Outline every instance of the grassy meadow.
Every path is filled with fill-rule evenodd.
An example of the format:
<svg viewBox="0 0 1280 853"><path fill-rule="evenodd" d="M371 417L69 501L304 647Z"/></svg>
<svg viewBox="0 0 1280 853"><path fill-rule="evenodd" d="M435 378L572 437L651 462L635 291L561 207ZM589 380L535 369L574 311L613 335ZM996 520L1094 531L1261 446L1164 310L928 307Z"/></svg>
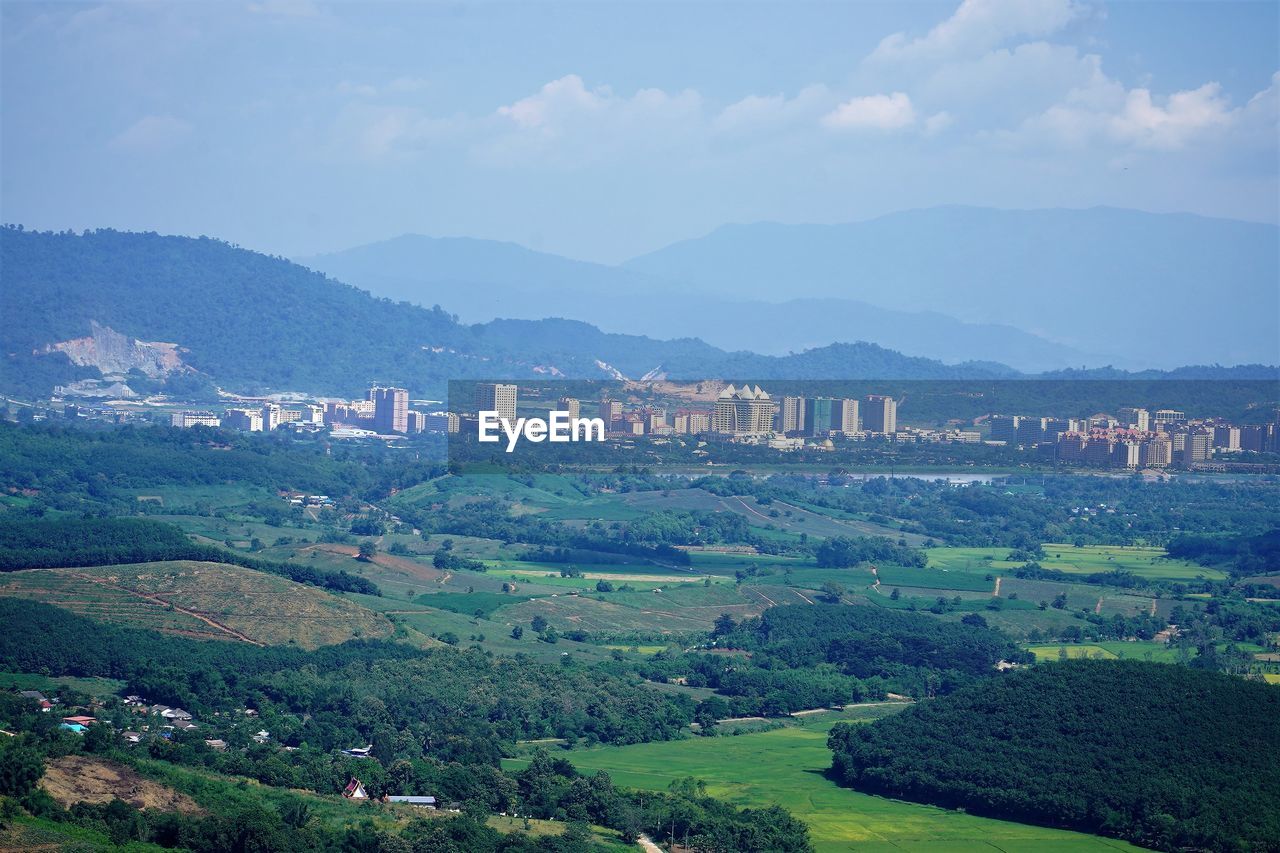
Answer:
<svg viewBox="0 0 1280 853"><path fill-rule="evenodd" d="M1018 824L864 794L837 785L825 775L832 759L825 740L830 727L843 715L833 714L810 718L803 724L758 733L573 751L563 754L583 773L606 770L616 784L640 789L664 790L672 780L689 776L705 781L709 794L741 806L759 807L779 803L808 824L817 853L898 851L907 850L985 851L998 850L1054 853L1064 851L1138 850L1123 842L1062 830ZM512 770L523 766L528 759L509 759L503 764Z"/></svg>

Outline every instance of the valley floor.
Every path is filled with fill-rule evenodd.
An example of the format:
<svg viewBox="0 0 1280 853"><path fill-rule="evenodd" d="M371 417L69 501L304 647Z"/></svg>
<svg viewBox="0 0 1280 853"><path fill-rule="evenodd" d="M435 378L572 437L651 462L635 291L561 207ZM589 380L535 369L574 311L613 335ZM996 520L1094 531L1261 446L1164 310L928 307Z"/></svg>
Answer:
<svg viewBox="0 0 1280 853"><path fill-rule="evenodd" d="M615 784L648 790L665 790L673 780L691 776L706 783L708 794L740 806L760 807L779 803L808 824L816 853L880 853L884 851L1007 851L1011 853L1066 853L1070 851L1135 851L1141 849L1121 841L1068 831L979 817L955 811L864 794L838 785L825 775L832 758L826 744L828 730L844 716L835 714L809 718L802 724L759 733L570 751L566 756L583 773L607 770ZM527 759L509 759L503 766L517 770L527 764Z"/></svg>

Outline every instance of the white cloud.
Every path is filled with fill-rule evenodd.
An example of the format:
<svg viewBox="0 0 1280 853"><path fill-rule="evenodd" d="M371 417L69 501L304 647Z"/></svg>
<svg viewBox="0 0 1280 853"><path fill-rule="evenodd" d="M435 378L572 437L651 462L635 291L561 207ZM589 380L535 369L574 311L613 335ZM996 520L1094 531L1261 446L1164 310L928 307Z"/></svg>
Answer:
<svg viewBox="0 0 1280 853"><path fill-rule="evenodd" d="M1175 149L1183 147L1191 137L1207 129L1224 127L1234 121L1235 113L1216 82L1210 82L1194 90L1177 92L1169 96L1163 106L1154 102L1148 89L1134 89L1128 93L1123 110L1109 119L1109 130L1114 137L1139 147L1163 149Z"/></svg>
<svg viewBox="0 0 1280 853"><path fill-rule="evenodd" d="M775 129L799 126L811 126L814 120L831 109L837 102L837 96L824 85L816 84L805 87L791 99L781 94L768 96L750 95L723 108L712 120L712 130L722 134L763 134Z"/></svg>
<svg viewBox="0 0 1280 853"><path fill-rule="evenodd" d="M955 120L951 114L945 111L942 111L930 116L925 120L924 127L925 135L932 136L936 135L952 125Z"/></svg>
<svg viewBox="0 0 1280 853"><path fill-rule="evenodd" d="M149 115L142 118L112 138L112 145L118 148L140 151L157 151L172 147L187 137L192 132L192 127L188 122L169 115Z"/></svg>
<svg viewBox="0 0 1280 853"><path fill-rule="evenodd" d="M608 86L588 91L581 77L572 74L547 83L536 93L510 104L498 108L497 114L509 119L521 128L545 128L553 124L556 120L586 113L599 112L613 96Z"/></svg>
<svg viewBox="0 0 1280 853"><path fill-rule="evenodd" d="M916 123L916 113L909 96L901 92L895 92L889 95L880 94L853 98L842 103L821 119L823 126L834 129L867 129L890 130L903 128Z"/></svg>
<svg viewBox="0 0 1280 853"><path fill-rule="evenodd" d="M1011 131L994 133L992 137L1012 146L1055 148L1106 145L1123 149L1158 151L1178 151L1257 119L1262 111L1257 106L1274 97L1275 85L1257 95L1244 107L1233 107L1216 82L1210 82L1192 90L1179 91L1164 97L1155 96L1148 88L1125 89L1117 82L1107 79L1094 87L1072 92L1063 102L1027 119ZM1274 135L1276 115L1273 107L1270 117L1262 119Z"/></svg>
<svg viewBox="0 0 1280 853"><path fill-rule="evenodd" d="M1057 31L1085 13L1088 9L1073 0L964 0L955 12L923 37L912 39L900 32L884 38L868 58L871 63L937 62L949 59L977 56L1012 39L1041 37Z"/></svg>
<svg viewBox="0 0 1280 853"><path fill-rule="evenodd" d="M476 124L480 140L473 153L481 162L503 166L535 160L545 164L574 166L685 146L703 138L707 121L701 96L691 89L672 94L655 88L641 89L629 96L619 95L607 86L588 88L579 76L571 74L544 84L537 92L497 109L487 121Z"/></svg>

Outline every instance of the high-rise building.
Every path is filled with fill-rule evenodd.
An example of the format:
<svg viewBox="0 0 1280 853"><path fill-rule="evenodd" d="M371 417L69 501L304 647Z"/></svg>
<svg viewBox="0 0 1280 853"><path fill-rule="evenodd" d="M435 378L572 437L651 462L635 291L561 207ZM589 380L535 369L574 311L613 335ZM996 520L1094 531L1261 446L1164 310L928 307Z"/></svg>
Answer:
<svg viewBox="0 0 1280 853"><path fill-rule="evenodd" d="M826 437L835 432L851 435L858 433L860 428L859 411L859 401L850 399L817 397L802 399L801 421L804 435Z"/></svg>
<svg viewBox="0 0 1280 853"><path fill-rule="evenodd" d="M304 405L304 418L305 422L315 425L322 425L324 422L324 406L313 404Z"/></svg>
<svg viewBox="0 0 1280 853"><path fill-rule="evenodd" d="M1140 462L1143 467L1169 467L1172 463L1172 443L1167 436L1158 435L1141 444Z"/></svg>
<svg viewBox="0 0 1280 853"><path fill-rule="evenodd" d="M251 432L263 431L263 419L260 411L252 409L228 409L224 414L222 422L227 428Z"/></svg>
<svg viewBox="0 0 1280 853"><path fill-rule="evenodd" d="M407 413L407 427L406 431L410 434L417 434L425 431L427 422L427 417L426 413L410 409Z"/></svg>
<svg viewBox="0 0 1280 853"><path fill-rule="evenodd" d="M1017 443L1017 437L1018 429L1022 420L1020 416L995 415L990 418L990 436L992 441L1001 441L1011 446Z"/></svg>
<svg viewBox="0 0 1280 853"><path fill-rule="evenodd" d="M1257 452L1264 452L1268 447L1268 427L1261 425L1247 425L1240 428L1240 446L1242 450Z"/></svg>
<svg viewBox="0 0 1280 853"><path fill-rule="evenodd" d="M1086 456L1087 436L1080 432L1068 432L1059 436L1057 443L1057 457L1059 461L1071 463L1083 462Z"/></svg>
<svg viewBox="0 0 1280 853"><path fill-rule="evenodd" d="M1043 441L1050 442L1055 442L1060 434L1080 431L1081 427L1080 423L1077 419L1069 418L1045 418L1043 422Z"/></svg>
<svg viewBox="0 0 1280 853"><path fill-rule="evenodd" d="M839 429L839 409L837 405L838 401L827 397L807 398L804 402L804 422L806 427L805 431L807 435L818 437L827 437L830 433Z"/></svg>
<svg viewBox="0 0 1280 853"><path fill-rule="evenodd" d="M866 404L863 416L863 426L867 432L886 435L891 435L897 432L896 417L897 401L890 396L876 395L868 395L865 400Z"/></svg>
<svg viewBox="0 0 1280 853"><path fill-rule="evenodd" d="M623 414L623 405L621 401L606 398L601 400L600 409L600 416L605 422L608 428L614 423L622 420Z"/></svg>
<svg viewBox="0 0 1280 853"><path fill-rule="evenodd" d="M427 415L426 429L438 433L456 434L460 432L460 418L456 413L448 412L434 412Z"/></svg>
<svg viewBox="0 0 1280 853"><path fill-rule="evenodd" d="M845 398L839 401L839 417L840 421L839 430L846 436L859 433L861 428L860 419L860 408L858 400Z"/></svg>
<svg viewBox="0 0 1280 853"><path fill-rule="evenodd" d="M499 418L514 424L516 417L518 394L518 386L514 384L488 383L482 383L476 385L474 403L478 412L487 411L495 411Z"/></svg>
<svg viewBox="0 0 1280 853"><path fill-rule="evenodd" d="M1214 427L1214 447L1228 451L1239 451L1241 448L1241 430L1237 427L1226 425L1222 425Z"/></svg>
<svg viewBox="0 0 1280 853"><path fill-rule="evenodd" d="M805 411L806 399L796 396L784 396L781 401L779 431L786 433L802 433L806 431Z"/></svg>
<svg viewBox="0 0 1280 853"><path fill-rule="evenodd" d="M694 411L688 413L688 433L696 435L711 432L712 417L710 413L702 411Z"/></svg>
<svg viewBox="0 0 1280 853"><path fill-rule="evenodd" d="M408 393L406 389L400 388L373 386L369 392L369 399L374 404L373 421L374 430L381 435L402 434L408 433Z"/></svg>
<svg viewBox="0 0 1280 853"><path fill-rule="evenodd" d="M1112 464L1118 467L1135 468L1140 466L1141 450L1139 442L1132 440L1123 440L1115 443L1112 453Z"/></svg>
<svg viewBox="0 0 1280 853"><path fill-rule="evenodd" d="M1166 409L1162 409L1156 411L1152 417L1153 424L1152 425L1153 430L1159 432L1171 432L1174 427L1185 423L1187 419L1185 413L1181 411Z"/></svg>
<svg viewBox="0 0 1280 853"><path fill-rule="evenodd" d="M714 432L737 435L766 435L772 431L773 411L773 403L769 395L757 386L753 389L749 386L744 386L740 391L730 384L720 394L716 401L712 425Z"/></svg>
<svg viewBox="0 0 1280 853"><path fill-rule="evenodd" d="M280 424L280 407L274 403L268 403L263 405L261 410L262 426L263 431L274 431Z"/></svg>
<svg viewBox="0 0 1280 853"><path fill-rule="evenodd" d="M1121 425L1129 429L1145 432L1150 431L1150 414L1145 408L1123 407L1118 410L1117 415Z"/></svg>
<svg viewBox="0 0 1280 853"><path fill-rule="evenodd" d="M1084 461L1090 465L1104 467L1111 464L1113 455L1113 441L1108 437L1100 434L1089 438L1084 449Z"/></svg>
<svg viewBox="0 0 1280 853"><path fill-rule="evenodd" d="M576 419L580 417L580 400L570 397L561 397L558 402L558 410L568 412L571 419Z"/></svg>
<svg viewBox="0 0 1280 853"><path fill-rule="evenodd" d="M171 415L171 425L176 427L185 428L199 426L220 427L220 419L215 413L207 411L184 411Z"/></svg>
<svg viewBox="0 0 1280 853"><path fill-rule="evenodd" d="M1016 433L1016 444L1029 448L1042 442L1045 438L1045 429L1047 418L1031 418L1021 418Z"/></svg>
<svg viewBox="0 0 1280 853"><path fill-rule="evenodd" d="M1205 462L1213 456L1213 435L1206 431L1187 432L1181 457L1184 465L1188 465L1197 462Z"/></svg>

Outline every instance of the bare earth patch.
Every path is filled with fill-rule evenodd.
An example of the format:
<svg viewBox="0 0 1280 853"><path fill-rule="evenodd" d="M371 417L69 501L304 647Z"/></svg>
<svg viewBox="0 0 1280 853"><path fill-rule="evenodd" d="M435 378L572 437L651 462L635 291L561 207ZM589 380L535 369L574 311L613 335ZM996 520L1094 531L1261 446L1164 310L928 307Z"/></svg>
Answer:
<svg viewBox="0 0 1280 853"><path fill-rule="evenodd" d="M142 777L131 768L113 762L81 755L69 755L48 762L41 786L62 806L69 807L78 801L99 804L118 798L138 808L180 812L186 814L204 813L191 798L173 789Z"/></svg>

